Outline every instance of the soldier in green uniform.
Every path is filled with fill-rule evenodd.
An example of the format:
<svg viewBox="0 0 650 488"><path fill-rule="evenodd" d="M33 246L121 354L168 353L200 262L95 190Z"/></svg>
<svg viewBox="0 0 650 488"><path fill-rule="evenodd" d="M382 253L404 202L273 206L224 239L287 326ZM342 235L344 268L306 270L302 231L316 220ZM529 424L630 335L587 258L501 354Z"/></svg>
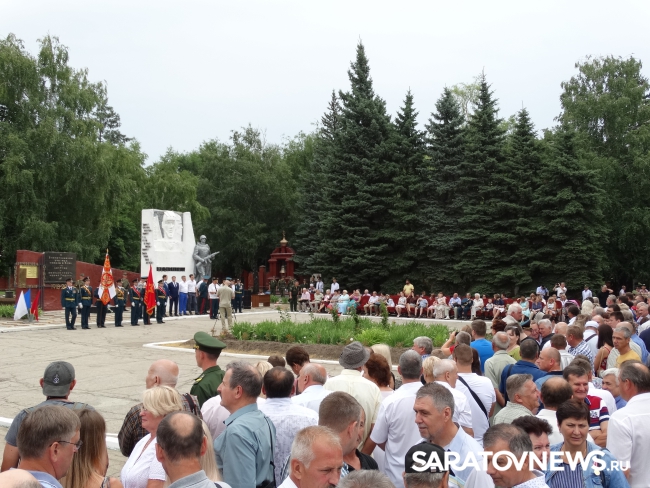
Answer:
<svg viewBox="0 0 650 488"><path fill-rule="evenodd" d="M199 404L201 407L205 401L217 395L217 389L223 380L226 372L217 365L217 361L222 349L226 348L226 344L204 332L198 332L194 335L195 347L195 356L197 365L203 370L202 374L196 378L192 387L190 393L198 398Z"/></svg>
<svg viewBox="0 0 650 488"><path fill-rule="evenodd" d="M81 312L81 323L82 329L89 329L89 323L90 309L92 305L93 290L89 283L90 281L88 277L84 277L80 289L80 298L82 307Z"/></svg>
<svg viewBox="0 0 650 488"><path fill-rule="evenodd" d="M278 282L274 279L273 279L271 280L270 280L269 284L271 295L275 295L276 294L277 286Z"/></svg>
<svg viewBox="0 0 650 488"><path fill-rule="evenodd" d="M290 311L297 312L298 295L300 294L300 286L298 281L296 280L289 289L290 307Z"/></svg>
<svg viewBox="0 0 650 488"><path fill-rule="evenodd" d="M286 283L284 279L280 279L278 285L280 293L281 299L282 297L283 299L286 288Z"/></svg>
<svg viewBox="0 0 650 488"><path fill-rule="evenodd" d="M66 287L62 289L61 296L61 305L65 312L66 329L71 330L77 330L74 326L77 315L77 306L79 302L79 297L77 289L72 286L73 280L70 278L66 280Z"/></svg>
<svg viewBox="0 0 650 488"><path fill-rule="evenodd" d="M142 294L138 286L138 281L139 280L135 279L132 281L132 285L129 291L129 296L131 304L131 326L139 326L138 322L142 305Z"/></svg>
<svg viewBox="0 0 650 488"><path fill-rule="evenodd" d="M114 314L115 316L115 327L122 327L123 314L126 304L126 291L123 287L120 280L116 284L116 294L114 298L115 308Z"/></svg>

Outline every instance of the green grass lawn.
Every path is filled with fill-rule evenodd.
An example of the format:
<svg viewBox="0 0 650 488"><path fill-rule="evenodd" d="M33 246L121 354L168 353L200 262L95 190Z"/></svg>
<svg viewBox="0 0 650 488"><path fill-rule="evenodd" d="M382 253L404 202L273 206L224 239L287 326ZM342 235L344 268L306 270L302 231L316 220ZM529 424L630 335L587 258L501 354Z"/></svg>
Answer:
<svg viewBox="0 0 650 488"><path fill-rule="evenodd" d="M293 322L287 313L281 313L278 321L267 320L254 325L248 322L240 322L235 324L232 329L233 336L240 340L251 340L272 341L284 343L294 343L344 345L356 340L367 346L383 343L393 347L412 347L413 339L419 336L426 336L431 338L435 347L440 347L450 335L447 327L443 325L433 325L429 326L418 322L412 322L404 324L384 323L373 321L367 318L345 316L336 321L320 316L313 316L309 322Z"/></svg>

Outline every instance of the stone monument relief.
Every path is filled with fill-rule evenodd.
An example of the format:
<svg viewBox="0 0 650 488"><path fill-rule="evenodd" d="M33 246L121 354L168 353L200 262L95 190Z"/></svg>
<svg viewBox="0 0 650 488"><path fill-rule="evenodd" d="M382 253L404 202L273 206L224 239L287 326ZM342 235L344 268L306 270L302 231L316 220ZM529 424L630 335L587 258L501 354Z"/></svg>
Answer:
<svg viewBox="0 0 650 488"><path fill-rule="evenodd" d="M169 280L173 275L180 281L181 276L195 274L195 261L193 257L196 245L190 212L184 213L151 209L142 209L141 245L141 276L147 276L151 264L153 271L153 277L155 282L161 279L163 275L167 275Z"/></svg>

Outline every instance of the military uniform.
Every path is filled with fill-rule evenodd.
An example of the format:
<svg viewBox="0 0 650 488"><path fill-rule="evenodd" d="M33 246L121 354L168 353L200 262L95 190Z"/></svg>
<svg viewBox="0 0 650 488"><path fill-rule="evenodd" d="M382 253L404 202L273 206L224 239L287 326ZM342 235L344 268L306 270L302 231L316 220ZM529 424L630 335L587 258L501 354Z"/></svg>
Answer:
<svg viewBox="0 0 650 488"><path fill-rule="evenodd" d="M235 284L235 288L234 311L242 314L243 294L244 286L239 282Z"/></svg>
<svg viewBox="0 0 650 488"><path fill-rule="evenodd" d="M82 329L89 329L89 323L90 309L92 305L93 289L90 285L87 284L89 280L85 280L79 290L80 294L80 299L82 307L81 310L81 323Z"/></svg>
<svg viewBox="0 0 650 488"><path fill-rule="evenodd" d="M161 279L158 283L158 287L156 290L156 299L157 303L156 312L156 323L164 323L163 319L165 314L166 308L167 294L164 289L163 284Z"/></svg>
<svg viewBox="0 0 650 488"><path fill-rule="evenodd" d="M79 302L78 290L71 285L72 280L69 280L68 286L62 290L61 297L61 305L65 311L66 328L69 330L75 330L75 322L77 315L77 311L76 309Z"/></svg>
<svg viewBox="0 0 650 488"><path fill-rule="evenodd" d="M128 293L131 306L131 326L138 326L138 320L140 316L140 309L142 305L142 299L140 291L137 287L137 280L134 280L130 289Z"/></svg>
<svg viewBox="0 0 650 488"><path fill-rule="evenodd" d="M122 327L123 314L126 304L126 291L123 287L118 285L116 289L116 294L114 298L115 308L114 315L115 313L115 327Z"/></svg>
<svg viewBox="0 0 650 488"><path fill-rule="evenodd" d="M278 282L275 280L270 280L269 284L271 295L275 295L276 293Z"/></svg>
<svg viewBox="0 0 650 488"><path fill-rule="evenodd" d="M99 287L94 290L94 296L96 299L95 304L96 308L97 322L97 328L105 328L105 317L107 312L107 308L101 300L99 293Z"/></svg>
<svg viewBox="0 0 650 488"><path fill-rule="evenodd" d="M289 289L290 295L290 311L297 312L297 306L298 296L300 293L300 287L295 285L295 283L294 282Z"/></svg>
<svg viewBox="0 0 650 488"><path fill-rule="evenodd" d="M285 280L281 279L282 280L279 280L278 286L281 298L283 298L286 290L286 284Z"/></svg>
<svg viewBox="0 0 650 488"><path fill-rule="evenodd" d="M223 380L226 372L216 365L204 370L201 375L194 380L190 393L198 398L199 405L202 406L205 401L217 395L217 390ZM194 348L204 352L218 356L222 349L226 348L226 344L204 332L197 332L194 336L195 345Z"/></svg>

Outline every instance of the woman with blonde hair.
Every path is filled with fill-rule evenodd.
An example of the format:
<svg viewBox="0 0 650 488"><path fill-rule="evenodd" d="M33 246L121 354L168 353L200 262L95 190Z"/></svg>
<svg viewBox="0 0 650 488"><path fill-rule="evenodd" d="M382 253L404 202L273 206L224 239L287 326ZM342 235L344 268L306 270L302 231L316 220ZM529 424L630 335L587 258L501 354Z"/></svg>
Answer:
<svg viewBox="0 0 650 488"><path fill-rule="evenodd" d="M273 368L273 365L267 361L260 361L254 365L255 368L260 374L263 379L264 376L269 370ZM260 392L257 402L258 406L264 404L266 400L266 395L262 392ZM296 381L297 383L297 378Z"/></svg>
<svg viewBox="0 0 650 488"><path fill-rule="evenodd" d="M109 460L106 445L106 423L101 414L94 410L85 408L80 410L74 410L81 420L80 435L80 441L84 449L79 449L73 457L71 466L65 477L61 482L64 488L123 488L122 484L118 479L105 476L109 466Z"/></svg>
<svg viewBox="0 0 650 488"><path fill-rule="evenodd" d="M182 399L181 395L173 388L166 386L158 386L145 390L143 396L143 405L141 413L142 427L149 433L136 444L131 454L127 460L121 472L121 480L125 488L162 488L166 478L166 474L161 463L156 459L156 435L158 426L164 417L170 413L184 410Z"/></svg>
<svg viewBox="0 0 650 488"><path fill-rule="evenodd" d="M435 356L429 356L424 360L422 364L423 372L423 376L426 383L432 383L434 380L433 370L436 363L442 360Z"/></svg>

